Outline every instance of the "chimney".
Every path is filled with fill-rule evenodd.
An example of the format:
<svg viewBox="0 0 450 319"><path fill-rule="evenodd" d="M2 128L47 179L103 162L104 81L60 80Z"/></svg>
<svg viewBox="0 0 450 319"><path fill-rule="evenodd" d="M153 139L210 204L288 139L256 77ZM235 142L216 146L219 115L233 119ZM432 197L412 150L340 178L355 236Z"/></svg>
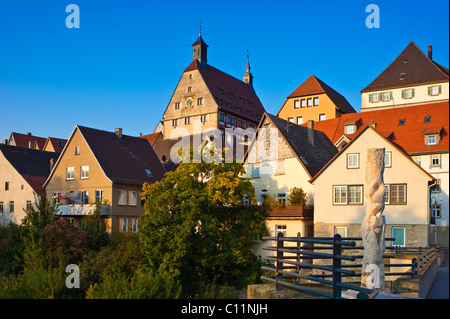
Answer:
<svg viewBox="0 0 450 319"><path fill-rule="evenodd" d="M376 123L372 120L370 124L369 125L376 130L377 123Z"/></svg>
<svg viewBox="0 0 450 319"><path fill-rule="evenodd" d="M3 142L3 144L7 145L8 143L8 139L4 139Z"/></svg>
<svg viewBox="0 0 450 319"><path fill-rule="evenodd" d="M313 120L309 120L307 121L308 127L308 141L313 147L314 145L314 122Z"/></svg>
<svg viewBox="0 0 450 319"><path fill-rule="evenodd" d="M33 134L30 132L28 132L27 135L30 136Z"/></svg>
<svg viewBox="0 0 450 319"><path fill-rule="evenodd" d="M122 128L116 128L115 131L115 133L121 140L122 136Z"/></svg>
<svg viewBox="0 0 450 319"><path fill-rule="evenodd" d="M428 48L428 57L431 61L432 59L432 45L429 45Z"/></svg>

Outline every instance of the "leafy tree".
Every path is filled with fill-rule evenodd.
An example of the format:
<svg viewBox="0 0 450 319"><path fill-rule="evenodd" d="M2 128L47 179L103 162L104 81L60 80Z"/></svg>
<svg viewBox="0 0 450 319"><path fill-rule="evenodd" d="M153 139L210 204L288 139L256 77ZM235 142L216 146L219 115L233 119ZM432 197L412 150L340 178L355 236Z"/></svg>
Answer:
<svg viewBox="0 0 450 319"><path fill-rule="evenodd" d="M143 252L147 258L150 270L155 277L160 276L166 280L181 281L184 296L195 296L201 287L209 282L242 286L254 279L254 274L258 272L260 265L256 257L252 252L253 239L257 234L264 235L267 231L264 219L264 212L256 206L244 206L244 194L250 199L254 199L254 189L249 179L243 178L244 170L240 163L195 163L185 160L175 172L168 172L162 180L150 185L145 183L141 196L145 201L146 214L139 221L139 236Z"/></svg>
<svg viewBox="0 0 450 319"><path fill-rule="evenodd" d="M302 190L304 189L295 187L291 189L290 190L290 191L287 199L291 206L292 205L304 205L307 201L307 193Z"/></svg>

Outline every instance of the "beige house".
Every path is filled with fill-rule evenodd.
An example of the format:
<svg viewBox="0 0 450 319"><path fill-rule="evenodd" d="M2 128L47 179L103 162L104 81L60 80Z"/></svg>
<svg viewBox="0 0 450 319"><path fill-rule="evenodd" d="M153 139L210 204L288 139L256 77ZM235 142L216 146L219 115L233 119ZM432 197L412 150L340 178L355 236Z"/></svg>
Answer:
<svg viewBox="0 0 450 319"><path fill-rule="evenodd" d="M122 134L122 129L116 129L114 133L81 126L76 126L53 169L44 185L47 196L60 203L60 214L67 217L76 224L80 222L81 217L93 211L97 202L102 203L102 213L111 229L118 229L122 231L137 231L138 223L138 217L145 212L139 195L145 182L152 183L163 178L165 170L147 139L125 135Z"/></svg>
<svg viewBox="0 0 450 319"><path fill-rule="evenodd" d="M59 157L59 153L49 152L21 147L0 144L0 225L7 226L10 222L20 224L25 216L25 211L31 208L34 204L36 200L45 195L45 191L42 187L49 174L51 169L51 165L55 163Z"/></svg>
<svg viewBox="0 0 450 319"><path fill-rule="evenodd" d="M269 210L267 217L267 226L272 236L279 232L283 232L287 236L295 236L299 233L303 236L313 236L312 221L312 211L315 201L314 186L308 182L338 151L324 133L313 129L313 121L308 128L296 125L275 116L265 113L260 123L244 160L244 167L246 171L245 177L250 178L255 190L255 195L258 205L263 205L266 197L275 195L275 199L282 207ZM307 193L308 199L305 207L289 206L288 197L294 187L301 188ZM258 248L256 253L263 256L264 252Z"/></svg>
<svg viewBox="0 0 450 319"><path fill-rule="evenodd" d="M412 160L410 156L403 151L369 124L341 151L310 180L315 188L315 197L320 199L315 201L314 214L314 227L315 235L329 237L337 233L347 237L361 237L360 225L365 215L365 175L367 150L371 148L385 148L385 160L384 181L386 189L384 215L386 219L386 237L396 237L392 245L403 246L429 246L430 216L430 188L433 184L434 178Z"/></svg>
<svg viewBox="0 0 450 319"><path fill-rule="evenodd" d="M421 49L412 40L408 45L392 63L368 85L360 91L361 95L361 112L428 103L447 101L449 100L449 69L432 60L432 46L428 46L428 55L425 55Z"/></svg>

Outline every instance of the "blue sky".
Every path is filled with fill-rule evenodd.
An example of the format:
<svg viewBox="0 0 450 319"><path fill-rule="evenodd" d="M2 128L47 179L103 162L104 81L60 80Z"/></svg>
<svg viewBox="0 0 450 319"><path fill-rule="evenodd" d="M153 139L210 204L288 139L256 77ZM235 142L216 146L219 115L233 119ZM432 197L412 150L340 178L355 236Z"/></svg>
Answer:
<svg viewBox="0 0 450 319"><path fill-rule="evenodd" d="M117 127L122 127L125 134L134 135L151 133L162 116L183 71L192 60L192 44L198 36L199 22L203 18L203 37L208 46L208 63L221 70L241 79L245 72L246 50L249 50L255 89L267 112L276 114L288 95L306 79L313 74L345 96L356 110L360 110L360 90L368 84L413 40L425 52L429 44L433 44L433 60L447 67L449 59L449 4L447 0L433 1L288 1L282 0L236 1L176 1L124 0L0 0L0 139L9 138L10 132L32 132L35 136L68 138L76 124L112 131ZM80 29L66 28L66 6L72 3L78 4L80 11ZM365 8L372 2L380 7L380 28L367 28Z"/></svg>

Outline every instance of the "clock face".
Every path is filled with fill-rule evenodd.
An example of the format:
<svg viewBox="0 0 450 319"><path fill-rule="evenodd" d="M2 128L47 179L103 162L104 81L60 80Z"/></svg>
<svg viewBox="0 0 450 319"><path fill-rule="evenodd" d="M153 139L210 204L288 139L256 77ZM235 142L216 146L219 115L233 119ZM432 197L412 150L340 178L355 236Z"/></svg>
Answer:
<svg viewBox="0 0 450 319"><path fill-rule="evenodd" d="M188 108L192 108L194 105L194 97L186 97L185 100L185 106L186 110Z"/></svg>

